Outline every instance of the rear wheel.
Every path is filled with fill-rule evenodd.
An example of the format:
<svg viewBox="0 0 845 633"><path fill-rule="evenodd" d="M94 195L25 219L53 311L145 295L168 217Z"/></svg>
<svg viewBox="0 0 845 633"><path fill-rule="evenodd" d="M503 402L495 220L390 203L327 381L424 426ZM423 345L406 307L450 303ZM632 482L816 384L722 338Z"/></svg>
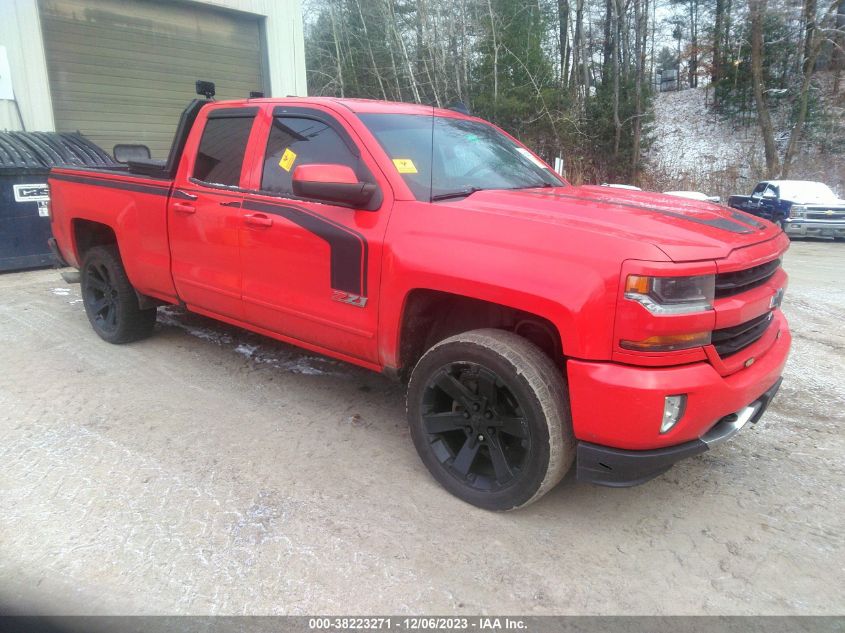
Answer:
<svg viewBox="0 0 845 633"><path fill-rule="evenodd" d="M525 339L507 331L484 329L456 335L435 345L421 359L413 371L408 392L408 416L413 440L422 460L437 481L458 498L482 508L501 511L522 507L538 499L560 481L573 462L575 449L566 390L561 370L537 347Z"/></svg>
<svg viewBox="0 0 845 633"><path fill-rule="evenodd" d="M82 266L81 285L83 302L87 316L94 330L102 339L115 344L127 343L147 337L151 334L156 320L156 308L141 309L134 289L128 279L117 248L112 246L98 246L90 249L85 255Z"/></svg>

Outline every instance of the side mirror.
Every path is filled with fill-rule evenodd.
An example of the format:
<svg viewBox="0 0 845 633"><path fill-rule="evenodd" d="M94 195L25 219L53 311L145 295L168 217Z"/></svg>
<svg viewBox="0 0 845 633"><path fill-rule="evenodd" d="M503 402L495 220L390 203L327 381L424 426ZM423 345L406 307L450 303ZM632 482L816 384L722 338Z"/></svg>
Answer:
<svg viewBox="0 0 845 633"><path fill-rule="evenodd" d="M113 149L113 155L116 161L120 163L127 163L136 160L147 160L151 158L150 150L148 146L141 144L116 144Z"/></svg>
<svg viewBox="0 0 845 633"><path fill-rule="evenodd" d="M377 189L375 183L360 182L352 169L346 165L334 164L310 164L297 166L292 175L292 189L294 194L299 197L312 199L354 207L364 207L371 201Z"/></svg>

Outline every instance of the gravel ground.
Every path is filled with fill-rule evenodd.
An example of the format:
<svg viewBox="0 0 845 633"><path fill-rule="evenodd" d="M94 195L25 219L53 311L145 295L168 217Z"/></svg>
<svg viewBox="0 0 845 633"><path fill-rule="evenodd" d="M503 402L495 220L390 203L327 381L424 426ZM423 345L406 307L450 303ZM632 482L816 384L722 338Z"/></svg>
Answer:
<svg viewBox="0 0 845 633"><path fill-rule="evenodd" d="M388 613L657 614L841 614L843 610L843 524L845 361L843 332L845 243L795 242L785 262L792 279L784 306L794 331L795 345L781 392L763 420L718 449L683 463L643 487L617 490L578 484L570 477L537 504L517 513L491 514L464 504L437 487L416 456L404 420L403 389L385 378L172 309L161 310L154 338L119 348L99 341L86 322L77 287L65 285L54 270L0 275L0 605L51 613L240 614Z"/></svg>

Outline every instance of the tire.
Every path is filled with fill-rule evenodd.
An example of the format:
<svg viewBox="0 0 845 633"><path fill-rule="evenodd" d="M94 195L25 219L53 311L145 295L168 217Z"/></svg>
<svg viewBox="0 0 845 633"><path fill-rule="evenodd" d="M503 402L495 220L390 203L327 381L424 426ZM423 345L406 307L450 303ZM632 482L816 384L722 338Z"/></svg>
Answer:
<svg viewBox="0 0 845 633"><path fill-rule="evenodd" d="M510 332L492 329L480 329L453 336L436 344L424 354L413 370L408 388L407 411L412 439L423 462L437 481L453 495L480 508L497 511L513 510L534 502L555 486L568 471L574 460L575 446L567 391L561 369L533 343Z"/></svg>
<svg viewBox="0 0 845 633"><path fill-rule="evenodd" d="M88 319L95 332L105 341L115 344L122 344L146 338L152 333L156 318L156 308L140 309L137 295L126 274L117 248L113 246L98 246L90 249L84 256L81 273L81 287L83 302Z"/></svg>

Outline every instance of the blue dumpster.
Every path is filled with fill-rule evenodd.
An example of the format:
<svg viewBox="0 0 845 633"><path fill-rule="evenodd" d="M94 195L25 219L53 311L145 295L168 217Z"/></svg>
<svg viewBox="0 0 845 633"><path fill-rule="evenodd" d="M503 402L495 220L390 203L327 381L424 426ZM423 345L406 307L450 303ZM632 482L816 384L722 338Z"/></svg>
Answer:
<svg viewBox="0 0 845 633"><path fill-rule="evenodd" d="M0 132L0 271L18 270L55 265L56 261L47 244L51 231L48 203L47 175L52 166L67 166L114 167L119 165L106 152L78 133L10 132Z"/></svg>

